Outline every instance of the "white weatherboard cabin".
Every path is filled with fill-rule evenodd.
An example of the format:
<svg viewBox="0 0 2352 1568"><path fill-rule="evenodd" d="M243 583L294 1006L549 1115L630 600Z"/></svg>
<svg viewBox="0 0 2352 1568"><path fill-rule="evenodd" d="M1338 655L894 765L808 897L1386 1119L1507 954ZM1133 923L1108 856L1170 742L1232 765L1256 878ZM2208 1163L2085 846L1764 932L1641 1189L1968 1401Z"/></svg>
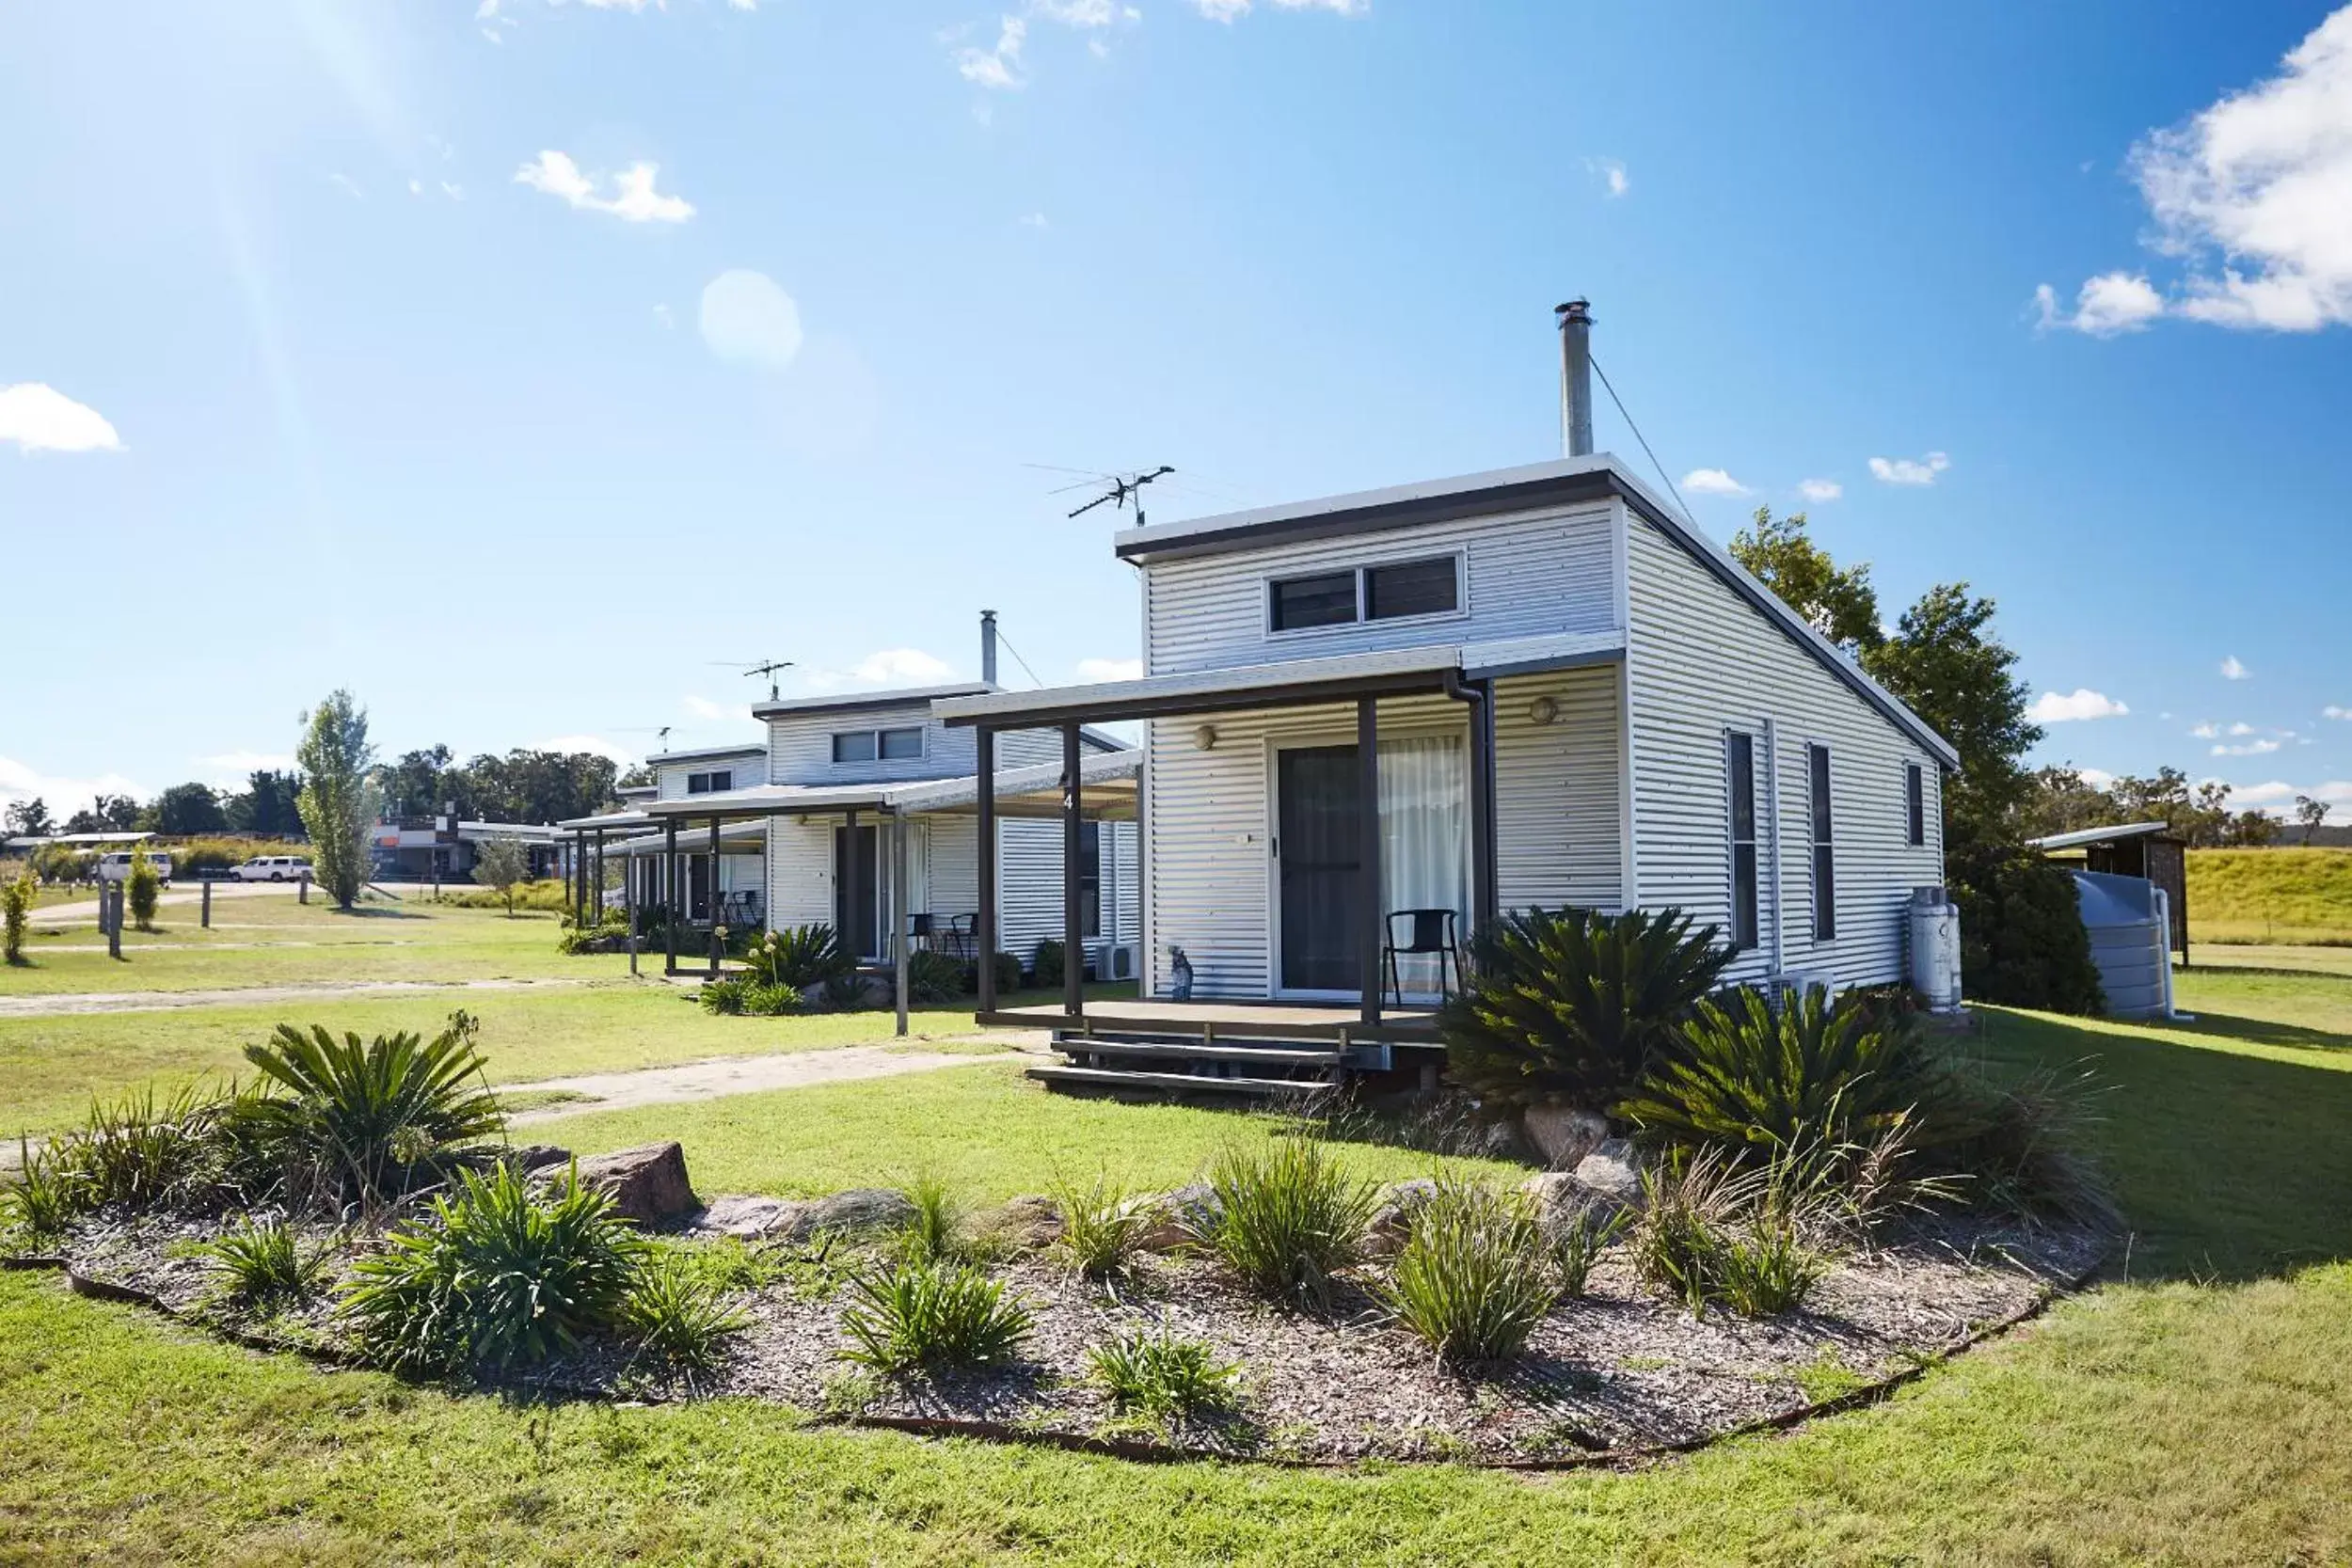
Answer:
<svg viewBox="0 0 2352 1568"><path fill-rule="evenodd" d="M1032 961L1041 941L1065 939L1067 892L1074 885L1082 901L1074 950L1101 978L1133 978L1139 959L1140 915L1135 800L1141 754L1115 737L1086 728L1075 736L1077 770L1087 800L1074 836L1064 832L1064 736L1054 732L1007 734L993 750L997 773L990 782L990 904L982 916L975 737L934 718L934 701L994 691L995 645L993 613L983 612L981 682L768 701L752 710L769 728L766 744L658 756L660 793L632 810L563 824L584 840L604 834L606 854L625 854L639 867L630 895L644 907L662 907L675 887L688 924L709 925L707 862L714 836L722 847L720 923L783 927L831 924L862 959L896 970L904 1017L906 957L921 947L971 958L992 948ZM674 923L667 968L680 969ZM1070 878L1064 878L1065 843L1074 843Z"/></svg>
<svg viewBox="0 0 2352 1568"><path fill-rule="evenodd" d="M1915 890L1942 883L1940 789L1955 751L1615 460L1590 451L1588 315L1581 303L1563 309L1565 460L1124 531L1115 549L1142 574L1144 677L1128 682L942 698L934 711L988 747L992 731L1143 721L1144 975L1138 1002L1088 1004L1073 985L1059 1008L980 1009L986 1018L1050 1026L1073 1065L1035 1069L1048 1079L1266 1090L1354 1069L1397 1067L1395 1053L1436 1044L1430 1011L1454 959L1437 955L1505 909L1680 909L1740 946L1734 981L1859 985L1904 978L1907 909Z"/></svg>

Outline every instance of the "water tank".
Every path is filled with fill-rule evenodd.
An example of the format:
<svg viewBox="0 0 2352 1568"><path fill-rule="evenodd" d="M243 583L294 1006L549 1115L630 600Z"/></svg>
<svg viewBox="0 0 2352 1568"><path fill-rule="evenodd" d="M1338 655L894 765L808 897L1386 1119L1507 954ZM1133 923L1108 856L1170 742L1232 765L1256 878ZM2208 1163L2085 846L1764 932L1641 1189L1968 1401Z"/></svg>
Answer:
<svg viewBox="0 0 2352 1568"><path fill-rule="evenodd" d="M1910 985L1924 997L1931 1011L1940 1013L1957 1012L1962 1003L1960 914L1942 886L1915 888L1908 912Z"/></svg>
<svg viewBox="0 0 2352 1568"><path fill-rule="evenodd" d="M2081 914L2090 938L2092 961L2099 974L2109 1016L2127 1019L2166 1017L2170 1011L2169 931L2162 891L2146 879L2084 871L2073 873Z"/></svg>

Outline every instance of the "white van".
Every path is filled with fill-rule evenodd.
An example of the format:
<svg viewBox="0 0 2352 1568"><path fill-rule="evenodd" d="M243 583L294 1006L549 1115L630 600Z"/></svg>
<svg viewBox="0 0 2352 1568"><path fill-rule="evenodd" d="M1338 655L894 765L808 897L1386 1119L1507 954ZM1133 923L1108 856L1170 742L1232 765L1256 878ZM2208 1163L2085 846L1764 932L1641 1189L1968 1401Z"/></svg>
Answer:
<svg viewBox="0 0 2352 1568"><path fill-rule="evenodd" d="M96 863L95 875L100 881L126 881L131 873L134 858L133 852L110 851L101 855ZM149 851L148 858L164 885L169 885L173 876L172 859L167 851Z"/></svg>
<svg viewBox="0 0 2352 1568"><path fill-rule="evenodd" d="M234 875L238 879L279 882L298 879L310 872L310 863L301 857L287 855L271 855L252 858L235 867Z"/></svg>

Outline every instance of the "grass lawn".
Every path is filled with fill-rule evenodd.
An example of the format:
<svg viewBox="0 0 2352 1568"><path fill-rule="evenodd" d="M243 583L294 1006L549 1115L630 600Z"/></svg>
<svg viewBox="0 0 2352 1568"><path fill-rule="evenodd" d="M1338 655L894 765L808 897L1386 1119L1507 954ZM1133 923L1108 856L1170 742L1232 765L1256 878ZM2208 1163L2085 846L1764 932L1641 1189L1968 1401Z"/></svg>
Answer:
<svg viewBox="0 0 2352 1568"><path fill-rule="evenodd" d="M894 1015L886 1010L769 1019L712 1017L689 1001L690 991L657 981L619 980L561 989L478 990L152 1011L0 1018L0 1139L79 1122L94 1095L108 1097L150 1084L164 1089L206 1074L220 1079L249 1073L241 1050L284 1022L324 1024L336 1033L433 1032L456 1006L476 1015L491 1080L502 1084L739 1055L894 1040ZM969 1005L912 1009L909 1036L966 1034L975 1028Z"/></svg>
<svg viewBox="0 0 2352 1568"><path fill-rule="evenodd" d="M2099 1133L2136 1236L2122 1278L1931 1374L1888 1404L1635 1473L1525 1478L1438 1466L1315 1473L1244 1465L1144 1466L1046 1451L832 1431L743 1401L646 1409L525 1406L254 1354L176 1330L133 1309L72 1298L48 1275L0 1275L0 1560L99 1558L121 1561L1369 1563L2323 1563L2352 1560L2352 1054L2342 978L2191 974L2181 989L2200 1025L2158 1028L1994 1013L1979 1048L2007 1064L2093 1060L2111 1084ZM907 1079L568 1119L547 1129L579 1147L682 1134L699 1185L791 1191L892 1179L927 1164L976 1196L1035 1189L1057 1165L1171 1180L1224 1137L1264 1135L1254 1117L1055 1100L985 1066ZM1366 1171L1426 1164L1421 1157L1364 1148L1350 1156Z"/></svg>

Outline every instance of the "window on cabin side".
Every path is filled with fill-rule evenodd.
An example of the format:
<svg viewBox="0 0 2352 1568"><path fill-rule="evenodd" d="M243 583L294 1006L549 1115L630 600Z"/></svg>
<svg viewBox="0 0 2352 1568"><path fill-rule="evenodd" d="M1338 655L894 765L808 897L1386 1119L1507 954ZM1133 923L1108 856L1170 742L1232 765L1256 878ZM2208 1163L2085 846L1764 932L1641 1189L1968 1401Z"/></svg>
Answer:
<svg viewBox="0 0 2352 1568"><path fill-rule="evenodd" d="M883 760L916 760L923 756L923 733L920 727L905 727L879 731L878 744L879 755Z"/></svg>
<svg viewBox="0 0 2352 1568"><path fill-rule="evenodd" d="M1919 764L1905 764L1906 843L1912 847L1923 847L1925 843L1924 771Z"/></svg>
<svg viewBox="0 0 2352 1568"><path fill-rule="evenodd" d="M1833 822L1830 752L1826 745L1808 745L1808 765L1812 853L1814 920L1814 939L1817 942L1832 941L1836 933Z"/></svg>
<svg viewBox="0 0 2352 1568"><path fill-rule="evenodd" d="M1734 949L1753 949L1758 942L1758 874L1755 772L1754 737L1746 733L1731 732L1726 735L1731 887L1731 934Z"/></svg>
<svg viewBox="0 0 2352 1568"><path fill-rule="evenodd" d="M1351 624L1357 620L1357 587L1355 572L1349 571L1277 580L1272 583L1272 630L1284 631L1325 626Z"/></svg>
<svg viewBox="0 0 2352 1568"><path fill-rule="evenodd" d="M876 760L877 743L876 732L868 731L835 733L832 738L833 760L835 764L870 762Z"/></svg>
<svg viewBox="0 0 2352 1568"><path fill-rule="evenodd" d="M1454 612L1459 608L1457 562L1453 556L1369 567L1364 570L1364 614L1367 621Z"/></svg>
<svg viewBox="0 0 2352 1568"><path fill-rule="evenodd" d="M687 791L690 795L729 791L732 787L732 769L722 769L692 773L687 775Z"/></svg>

